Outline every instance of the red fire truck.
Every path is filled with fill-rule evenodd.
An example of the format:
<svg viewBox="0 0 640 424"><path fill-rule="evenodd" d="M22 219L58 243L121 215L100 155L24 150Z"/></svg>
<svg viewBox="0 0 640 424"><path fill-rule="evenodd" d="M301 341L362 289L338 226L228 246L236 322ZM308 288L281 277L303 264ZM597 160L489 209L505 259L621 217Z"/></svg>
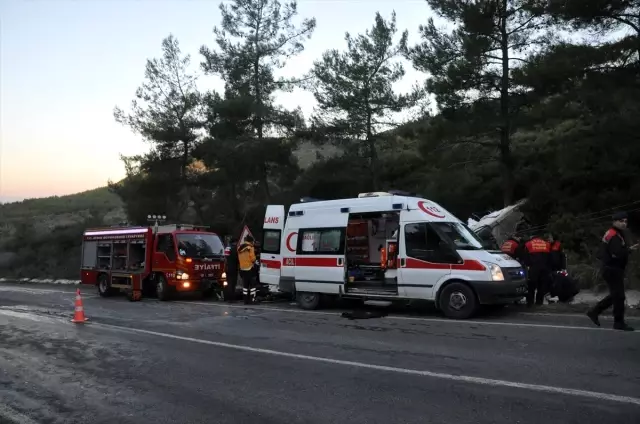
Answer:
<svg viewBox="0 0 640 424"><path fill-rule="evenodd" d="M159 300L167 300L177 293L198 293L205 297L221 293L226 283L224 246L219 236L214 233L205 231L206 227L187 225L158 225L150 227L128 227L89 229L84 232L81 265L81 284L97 285L100 296L106 297L118 291L124 291L130 300L134 301L142 299L142 293L155 292Z"/></svg>

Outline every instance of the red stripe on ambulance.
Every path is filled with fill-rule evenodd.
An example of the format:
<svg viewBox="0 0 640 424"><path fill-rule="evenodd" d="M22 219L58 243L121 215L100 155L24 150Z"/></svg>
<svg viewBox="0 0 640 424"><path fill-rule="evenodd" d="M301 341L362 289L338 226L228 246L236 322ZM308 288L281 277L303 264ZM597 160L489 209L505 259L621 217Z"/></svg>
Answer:
<svg viewBox="0 0 640 424"><path fill-rule="evenodd" d="M265 267L273 269L280 269L281 267L281 262L278 260L265 259L261 259L260 262L265 265Z"/></svg>
<svg viewBox="0 0 640 424"><path fill-rule="evenodd" d="M295 258L295 266L304 267L343 267L345 263L338 264L338 258L329 258L307 257L299 257L301 256Z"/></svg>
<svg viewBox="0 0 640 424"><path fill-rule="evenodd" d="M433 263L412 258L407 258L406 263L406 268L411 269L443 269L441 270L450 269L454 270L475 271L485 271L486 267L480 262L475 260L466 260L461 264L453 264Z"/></svg>

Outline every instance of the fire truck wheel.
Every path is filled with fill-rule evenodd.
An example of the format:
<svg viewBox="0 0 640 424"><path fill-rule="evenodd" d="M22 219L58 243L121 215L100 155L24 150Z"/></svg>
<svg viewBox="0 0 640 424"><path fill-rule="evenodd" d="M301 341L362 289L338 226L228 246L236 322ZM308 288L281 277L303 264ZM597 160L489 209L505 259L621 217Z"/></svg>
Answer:
<svg viewBox="0 0 640 424"><path fill-rule="evenodd" d="M170 295L169 291L169 287L165 278L163 274L159 274L156 279L156 293L158 300L163 301L169 300Z"/></svg>
<svg viewBox="0 0 640 424"><path fill-rule="evenodd" d="M304 292L296 292L296 299L299 306L303 309L308 310L312 310L317 309L320 303L320 293Z"/></svg>
<svg viewBox="0 0 640 424"><path fill-rule="evenodd" d="M111 287L111 285L106 274L101 274L98 278L97 286L99 294L102 297L108 297L112 295L114 290Z"/></svg>
<svg viewBox="0 0 640 424"><path fill-rule="evenodd" d="M439 307L448 318L459 319L467 319L471 317L477 312L479 305L475 292L466 284L459 282L455 282L449 284L444 287L439 297Z"/></svg>

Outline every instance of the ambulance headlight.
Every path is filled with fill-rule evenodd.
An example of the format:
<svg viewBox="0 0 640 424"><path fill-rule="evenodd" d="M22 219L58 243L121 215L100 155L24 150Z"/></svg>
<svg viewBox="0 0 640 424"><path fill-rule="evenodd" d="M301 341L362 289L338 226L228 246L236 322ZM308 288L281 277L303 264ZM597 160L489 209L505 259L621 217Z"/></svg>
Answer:
<svg viewBox="0 0 640 424"><path fill-rule="evenodd" d="M493 281L504 281L504 275L500 266L499 266L495 264L488 263L490 264L486 264L489 266L489 270L491 274L491 277Z"/></svg>

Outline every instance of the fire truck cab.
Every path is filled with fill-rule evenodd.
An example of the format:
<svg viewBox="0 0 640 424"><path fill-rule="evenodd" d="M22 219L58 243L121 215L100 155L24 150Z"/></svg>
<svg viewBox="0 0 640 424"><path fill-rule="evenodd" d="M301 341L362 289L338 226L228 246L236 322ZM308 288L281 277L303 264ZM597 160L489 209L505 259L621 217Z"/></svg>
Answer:
<svg viewBox="0 0 640 424"><path fill-rule="evenodd" d="M286 215L283 205L268 205L264 221L260 276L261 281L282 292L294 293L299 306L305 309L314 309L319 306L321 297L338 297L388 301L421 299L434 302L448 317L462 319L473 316L481 304L508 304L523 297L527 290L524 272L519 263L506 255L485 250L479 238L461 221L436 203L423 198L382 192L360 194L358 198L323 201L304 202L292 205Z"/></svg>
<svg viewBox="0 0 640 424"><path fill-rule="evenodd" d="M100 296L107 297L117 291L124 291L131 300L141 300L143 292L155 292L159 300L168 300L177 293L198 293L204 296L210 296L221 291L226 282L226 275L224 271L224 245L217 234L204 231L205 227L178 224L149 227L128 227L89 229L84 232L81 259L81 283L96 285Z"/></svg>

